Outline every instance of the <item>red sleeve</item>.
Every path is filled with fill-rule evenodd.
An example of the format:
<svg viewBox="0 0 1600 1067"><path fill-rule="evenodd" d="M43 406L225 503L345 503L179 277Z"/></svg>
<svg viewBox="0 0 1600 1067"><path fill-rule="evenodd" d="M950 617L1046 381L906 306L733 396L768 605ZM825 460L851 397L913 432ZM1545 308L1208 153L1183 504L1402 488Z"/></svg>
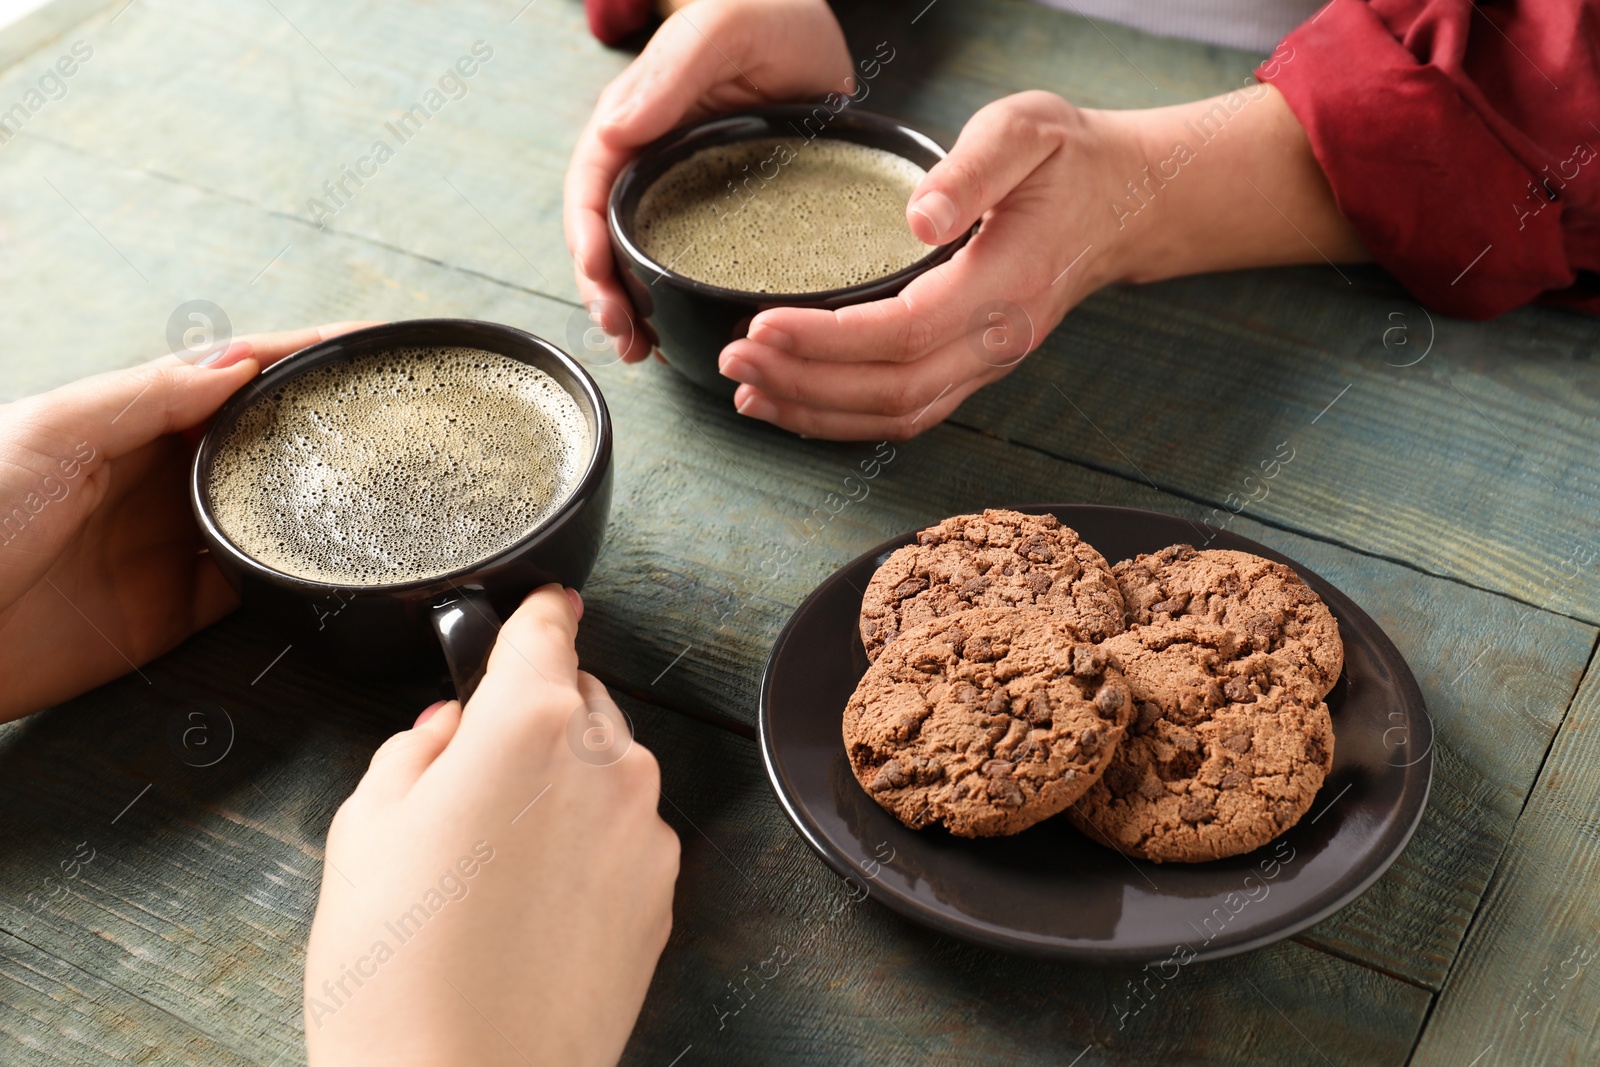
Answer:
<svg viewBox="0 0 1600 1067"><path fill-rule="evenodd" d="M653 12L651 0L584 0L586 16L590 30L596 38L609 47L618 47L634 34L643 29L651 20Z"/></svg>
<svg viewBox="0 0 1600 1067"><path fill-rule="evenodd" d="M1589 274L1600 266L1600 0L1350 0L1335 0L1295 31L1256 74L1279 89L1306 131L1340 208L1376 259L1425 306L1469 319L1491 317L1538 299L1600 313L1600 288Z"/></svg>

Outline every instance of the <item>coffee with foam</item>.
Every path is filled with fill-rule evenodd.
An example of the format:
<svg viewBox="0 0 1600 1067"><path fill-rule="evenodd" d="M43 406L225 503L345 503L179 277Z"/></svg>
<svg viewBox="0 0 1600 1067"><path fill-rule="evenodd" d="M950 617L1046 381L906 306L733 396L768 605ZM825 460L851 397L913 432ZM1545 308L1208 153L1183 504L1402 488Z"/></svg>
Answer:
<svg viewBox="0 0 1600 1067"><path fill-rule="evenodd" d="M277 571L340 585L381 585L436 577L480 561L518 542L559 508L582 478L591 452L590 425L575 399L549 374L509 357L469 348L404 348L319 366L282 383L245 409L213 460L208 486L214 520L229 540L246 554Z"/></svg>
<svg viewBox="0 0 1600 1067"><path fill-rule="evenodd" d="M671 167L642 194L635 216L635 241L648 257L679 274L714 285L747 292L798 294L833 290L877 279L906 268L932 251L915 237L904 220L909 197L926 172L918 165L891 152L843 140L787 141L767 138L703 149Z"/></svg>

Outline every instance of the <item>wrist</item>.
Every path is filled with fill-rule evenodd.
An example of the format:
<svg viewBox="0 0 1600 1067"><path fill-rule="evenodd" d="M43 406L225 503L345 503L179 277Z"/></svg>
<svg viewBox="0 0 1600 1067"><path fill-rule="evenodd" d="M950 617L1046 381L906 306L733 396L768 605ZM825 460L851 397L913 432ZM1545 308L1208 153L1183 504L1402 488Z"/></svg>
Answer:
<svg viewBox="0 0 1600 1067"><path fill-rule="evenodd" d="M1083 274L1085 295L1106 285L1145 281L1150 263L1159 259L1149 226L1137 223L1154 198L1142 188L1146 183L1159 191L1161 180L1155 177L1149 111L1082 110L1081 114L1089 143L1085 155L1088 172L1097 175L1087 208L1086 231L1094 243L1093 262Z"/></svg>
<svg viewBox="0 0 1600 1067"><path fill-rule="evenodd" d="M1278 91L1268 84L1252 84L1221 96L1165 108L1097 113L1110 141L1124 146L1126 174L1112 178L1107 212L1117 239L1113 280L1137 284L1195 273L1285 264L1359 262L1370 258L1339 209L1303 130Z"/></svg>

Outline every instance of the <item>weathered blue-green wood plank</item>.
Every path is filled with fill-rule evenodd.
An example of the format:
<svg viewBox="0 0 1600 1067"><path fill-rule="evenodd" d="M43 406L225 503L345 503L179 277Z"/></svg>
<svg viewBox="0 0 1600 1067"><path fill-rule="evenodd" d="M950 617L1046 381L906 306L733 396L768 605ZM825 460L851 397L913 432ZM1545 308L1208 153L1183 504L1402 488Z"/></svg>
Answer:
<svg viewBox="0 0 1600 1067"><path fill-rule="evenodd" d="M1592 442L1600 390L1589 354L1597 337L1592 322L1562 313L1532 310L1493 324L1435 323L1377 274L1319 268L1206 278L1102 295L1081 308L1022 370L966 405L958 420L1093 465L1124 471L1220 507L1238 493L1260 447L1313 417L1348 384L1352 389L1322 421L1321 457L1253 508L1265 519L1593 620L1598 568L1555 581L1574 552L1595 552L1596 481L1575 443ZM496 55L406 144L357 190L329 226L567 299L574 295L559 220L560 174L590 101L627 58L587 39L576 3L534 4L513 21L496 5L407 9L406 18L376 17L372 9L240 4L196 10L174 0L144 0L114 24L92 19L82 31L98 48L64 100L50 104L5 151L14 160L25 141L48 139L80 153L57 184L151 280L145 284L63 204L34 200L41 219L12 225L78 227L73 248L112 293L148 292L154 309L196 296L248 306L235 292L285 247L268 280L319 247L306 235L307 201L357 159L476 39L488 41ZM1248 76L1250 55L1136 34L1012 0L984 4L937 4L913 25L914 5L869 5L846 13L855 46L890 40L898 53L875 83L873 103L950 137L973 110L1013 88L1048 87L1086 104L1136 107L1220 91ZM117 168L142 168L264 207L282 227L251 243L115 195ZM20 291L55 273L61 253L15 264ZM58 296L22 301L24 319L62 313ZM1059 399L1052 384L1083 398L1103 437ZM153 310L139 334L157 345L165 319ZM21 67L0 78L0 92L20 92L27 80ZM1438 332L1429 357L1413 369L1383 366L1414 358Z"/></svg>
<svg viewBox="0 0 1600 1067"><path fill-rule="evenodd" d="M143 0L116 23L85 26L98 51L70 90L0 151L0 217L8 238L0 275L9 297L0 396L10 396L159 351L171 308L198 295L222 302L243 329L366 315L456 314L501 319L562 339L568 310L528 290L571 294L559 229L557 180L589 97L623 61L585 40L575 4L536 5L503 32L487 8L414 10L380 21L357 9L283 9L376 104L354 92L283 20L243 6L201 10ZM1286 480L1252 514L1317 535L1310 540L1238 520L1238 529L1288 550L1341 584L1388 626L1417 669L1440 727L1439 771L1430 816L1404 859L1365 899L1305 939L1432 987L1442 978L1593 641L1593 628L1537 612L1317 540L1323 537L1580 614L1594 569L1543 587L1540 567L1572 572L1561 534L1588 500L1562 478L1532 491L1489 421L1453 420L1414 379L1374 377L1313 426L1300 383L1342 388L1342 371L1379 355L1366 320L1398 294L1379 277L1355 272L1354 300L1316 270L1199 280L1099 298L1080 313L1087 336L1068 334L1065 390L1102 373L1112 407L1134 397L1178 435L1146 435L1138 452L1078 402L1158 484L1217 505L1255 462L1251 447L1329 424L1350 399L1373 398L1335 448L1314 437L1300 498ZM904 448L874 483L873 496L812 536L803 523L871 449L801 442L738 420L654 366L598 371L619 418L618 519L590 595L583 655L611 680L680 707L748 718L761 656L788 611L823 574L888 533L984 502L1053 499L1132 503L1201 516L1208 508L952 427ZM1049 85L1093 102L1131 104L1169 98L1113 69L1123 61L1071 18L1003 2L978 17L942 4L928 16L935 77L883 82L884 102L945 133L1006 85ZM1445 326L1465 376L1450 376L1538 462L1586 442L1586 321L1536 311L1497 327ZM496 59L334 221L355 237L313 230L298 202L449 61L479 35L496 43ZM127 920L122 951L182 1010L222 1020L247 1048L288 1046L260 1020L297 1018L287 956L273 957L266 992L197 989L207 961ZM965 408L963 422L1139 478L1097 434L1059 436L1060 412L1002 425L985 405L1048 389L1055 373L1042 359ZM360 770L357 756L331 767L324 752L288 759L281 773L301 832L323 820ZM1252 425L1209 438L1210 424L1175 398L1197 395L1184 358L1214 333L1212 383L1241 384ZM231 892L244 867L273 848L248 836L218 850L203 819L157 850L194 879L220 868ZM1154 42L1181 92L1223 88L1243 66L1240 56ZM105 758L87 765L84 795L128 768ZM270 823L242 803L213 816L220 826ZM1400 519L1375 507L1364 478L1412 510ZM236 658L258 670L277 650L253 637ZM221 923L215 961L253 938ZM1472 478L1471 492L1422 474L1434 463ZM1080 49L1069 65L1042 49L996 47L1009 40ZM446 175L510 238L510 246L441 180ZM312 687L289 672L289 699L313 708ZM1409 482L1371 473L1382 459L1413 468ZM1555 427L1542 438L1526 420L1534 401ZM371 693L339 691L337 702L371 710ZM0 77L5 94L26 83L26 63ZM1105 28L1125 52L1146 39ZM276 938L296 944L304 909ZM961 1021L1005 1025L968 1005ZM1389 454L1383 434L1416 423ZM1231 398L1199 391L1216 415ZM215 676L216 660L193 668L195 679ZM776 552L795 556L774 578ZM279 826L265 836L304 842Z"/></svg>
<svg viewBox="0 0 1600 1067"><path fill-rule="evenodd" d="M1131 974L1006 957L932 934L897 917L823 867L790 828L769 790L753 743L695 723L667 732L660 714L634 709L640 739L654 747L663 762L664 814L680 832L684 848L672 936L624 1063L659 1066L682 1054L681 1064L1080 1064L1269 1064L1321 1062L1403 1064L1431 997L1415 986L1297 944L1285 943L1241 958L1184 967L1138 1011L1125 989Z"/></svg>
<svg viewBox="0 0 1600 1067"><path fill-rule="evenodd" d="M1077 311L1007 380L964 405L957 420L1061 456L1140 479L1217 506L1219 520L1238 507L1266 521L1306 531L1594 622L1600 614L1600 489L1593 456L1600 439L1600 368L1592 358L1600 323L1568 313L1528 310L1487 325L1437 319L1433 349L1412 367L1392 366L1422 357L1431 331L1423 309L1382 285L1346 294L1330 294L1326 268L1305 270L1198 279L1104 293ZM1298 450L1295 465L1270 483L1260 482L1258 466L1285 439Z"/></svg>
<svg viewBox="0 0 1600 1067"><path fill-rule="evenodd" d="M1530 1063L1590 1064L1600 1059L1600 930L1595 919L1600 910L1600 675L1592 667L1552 748L1434 1012L1412 1062L1417 1065L1456 1064L1480 1057L1482 1067Z"/></svg>
<svg viewBox="0 0 1600 1067"><path fill-rule="evenodd" d="M328 820L364 770L374 741L408 724L429 695L422 689L350 684L335 672L297 661L292 651L254 686L250 683L282 648L239 616L186 644L181 652L142 669L150 684L132 675L49 712L0 728L0 807L9 814L0 829L0 928L57 958L136 994L149 1008L211 1036L223 1052L241 1062L293 1061L300 1044L301 968L322 869L322 844ZM38 1004L41 1025L68 1026L69 1010ZM166 1049L175 1062L199 1062ZM107 1042L117 1028L105 1022Z"/></svg>
<svg viewBox="0 0 1600 1067"><path fill-rule="evenodd" d="M0 829L8 862L0 873L7 904L26 890L45 894L47 871L69 888L38 911L7 906L2 922L25 943L0 933L0 1011L13 1004L18 1016L0 1030L0 1061L111 1060L136 1031L135 1052L156 1062L301 1063L299 981L327 822L380 740L409 721L426 692L412 687L351 684L346 674L287 657L251 691L265 637L236 616L146 669L153 685L129 678L0 732L0 804L23 815ZM723 731L628 700L639 740L653 748L664 766L663 811L685 844L673 935L632 1044L628 1062L664 1062L692 1043L691 1063L823 1063L895 1061L912 1053L967 1063L1059 1062L1061 1050L1103 1047L1084 1062L1138 1063L1185 1052L1200 1063L1266 1063L1287 1043L1307 1041L1346 1061L1400 1063L1422 1020L1429 994L1357 964L1289 943L1239 961L1187 967L1151 1007L1127 1016L1126 974L1047 965L995 955L920 931L872 903L848 902L843 884L798 841L769 791L753 744ZM189 727L189 698L215 699L229 714L235 745L215 766L196 768L200 753L171 743L173 723ZM729 1019L711 1008L781 946L791 958L757 1003ZM97 850L71 877L58 870L84 840ZM1294 1015L1303 1039L1276 1014L1273 1003ZM71 1030L72 1041L43 1038L52 1026ZM119 997L96 974L137 995ZM1242 996L1244 977L1260 991Z"/></svg>
<svg viewBox="0 0 1600 1067"><path fill-rule="evenodd" d="M39 950L33 945L0 930L0 1057L10 1067L49 1067L72 1064L142 1064L148 1067L186 1067L199 1063L224 1067L246 1067L254 1062L233 1052L226 1044L156 1008L137 994Z"/></svg>
<svg viewBox="0 0 1600 1067"><path fill-rule="evenodd" d="M597 368L618 425L618 474L612 531L587 595L593 608L581 638L581 652L607 680L667 705L753 722L755 688L766 651L788 613L823 576L886 536L948 514L998 502L1065 500L1128 504L1200 516L1192 503L954 426L898 447L870 484L869 497L823 524L828 496L873 455L873 447L806 442L748 423L654 364ZM1439 984L1585 661L1594 629L1450 582L1333 545L1254 524L1245 517L1237 527L1290 553L1345 588L1389 630L1414 664L1440 729L1440 772L1428 821L1405 859L1366 899L1312 935L1330 947L1430 987ZM479 314L560 338L570 308L501 284L340 235L323 234L293 266L281 261L261 282L252 316L280 324L350 315ZM153 179L127 176L130 196L217 224L257 245L270 246L276 222L248 208ZM108 322L137 323L147 304L106 300ZM86 354L104 366L116 361L109 343ZM21 364L12 375L52 373L36 364ZM28 152L61 154L59 149L29 145ZM263 647L258 662L267 663L278 649Z"/></svg>

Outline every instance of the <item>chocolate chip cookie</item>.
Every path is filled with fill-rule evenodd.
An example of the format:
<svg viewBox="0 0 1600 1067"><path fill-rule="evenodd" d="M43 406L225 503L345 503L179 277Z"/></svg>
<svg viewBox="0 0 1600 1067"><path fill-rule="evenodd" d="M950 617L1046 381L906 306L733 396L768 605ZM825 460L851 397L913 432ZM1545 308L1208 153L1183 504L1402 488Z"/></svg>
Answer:
<svg viewBox="0 0 1600 1067"><path fill-rule="evenodd" d="M896 635L928 622L974 608L1048 607L1073 623L1084 640L1097 641L1122 631L1124 606L1114 575L1101 554L1053 516L992 509L977 515L954 516L918 533L917 543L895 551L874 574L864 594L860 622L861 635L868 659L873 661Z"/></svg>
<svg viewBox="0 0 1600 1067"><path fill-rule="evenodd" d="M1141 624L1099 647L1126 675L1134 700L1134 713L1125 735L1104 775L1066 813L1075 826L1097 840L1127 854L1154 861L1199 862L1248 852L1274 839L1306 814L1332 765L1334 741L1329 711L1314 686L1275 655L1254 649L1250 637L1193 618L1178 617Z"/></svg>
<svg viewBox="0 0 1600 1067"><path fill-rule="evenodd" d="M909 630L887 647L866 672L844 711L843 735L849 762L862 787L883 807L913 829L940 822L957 836L972 837L1014 834L1066 808L1101 776L1123 734L1133 704L1127 682L1102 652L1046 608L1001 609L974 607Z"/></svg>
<svg viewBox="0 0 1600 1067"><path fill-rule="evenodd" d="M1197 550L1187 545L1176 545L1120 563L1113 568L1125 603L1127 623L1130 627L1177 619L1197 619L1235 632L1255 651L1269 653L1312 683L1319 699L1331 690L1343 667L1343 649L1336 621L1318 595L1288 566L1247 553L1229 550Z"/></svg>

